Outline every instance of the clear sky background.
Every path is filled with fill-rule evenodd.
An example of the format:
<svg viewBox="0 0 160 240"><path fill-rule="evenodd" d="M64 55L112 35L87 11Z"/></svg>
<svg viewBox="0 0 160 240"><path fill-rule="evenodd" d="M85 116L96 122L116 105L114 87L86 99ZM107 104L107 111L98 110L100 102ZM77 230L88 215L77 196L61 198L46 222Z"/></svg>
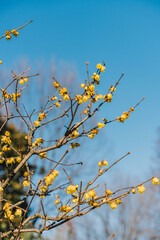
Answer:
<svg viewBox="0 0 160 240"><path fill-rule="evenodd" d="M114 160L131 150L132 155L122 163L116 171L132 172L133 175L140 176L144 179L150 176L149 170L152 165L152 159L156 154L155 149L158 136L158 128L160 125L160 112L159 108L160 98L160 7L160 1L152 0L140 0L136 1L124 0L103 0L99 1L91 0L80 1L76 0L30 1L6 1L0 0L0 35L3 35L4 31L8 29L16 28L32 19L35 21L22 30L19 37L8 42L4 38L0 42L0 59L2 59L4 67L10 70L19 63L19 59L27 58L30 66L34 69L35 64L42 58L46 67L49 65L51 59L54 57L56 62L64 61L76 67L78 81L83 82L86 77L85 62L88 61L91 75L95 68L96 64L104 60L106 63L106 71L103 75L102 85L103 91L106 86L106 92L111 84L115 82L124 71L125 75L123 80L119 86L111 104L109 104L100 112L99 121L103 116L110 120L120 115L130 107L135 105L143 96L147 99L141 104L127 121L123 124L117 122L107 126L104 131L102 148L106 148L109 143L113 159ZM100 157L107 158L101 154L99 150Z"/></svg>

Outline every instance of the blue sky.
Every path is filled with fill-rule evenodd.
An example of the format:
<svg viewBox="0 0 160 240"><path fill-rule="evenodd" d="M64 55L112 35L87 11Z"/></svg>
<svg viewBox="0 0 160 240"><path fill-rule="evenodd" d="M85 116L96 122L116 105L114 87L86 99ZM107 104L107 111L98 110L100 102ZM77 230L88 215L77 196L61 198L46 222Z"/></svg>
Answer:
<svg viewBox="0 0 160 240"><path fill-rule="evenodd" d="M101 111L100 116L110 119L117 117L130 107L135 105L143 96L147 99L140 105L132 116L124 124L116 123L107 127L103 137L104 149L108 143L112 145L112 156L114 160L130 150L132 154L129 161L127 160L122 163L120 169L125 169L126 173L131 171L133 175L150 176L149 171L151 164L151 160L155 155L155 142L158 136L158 128L160 125L160 113L159 109L160 97L159 91L160 87L160 73L159 69L160 57L160 1L153 1L105 0L97 1L93 0L69 1L65 1L61 0L57 1L5 1L1 0L1 4L0 13L1 17L0 30L0 36L7 29L15 28L33 19L34 22L21 31L19 37L9 42L4 39L0 41L0 57L3 61L3 66L9 69L19 63L19 59L27 58L30 66L34 69L35 63L42 59L46 68L53 57L56 62L65 61L68 65L76 67L78 81L83 81L86 77L85 62L89 60L90 66L90 73L94 72L96 64L104 60L106 63L106 71L103 76L102 88L106 88L106 93L109 86L116 81L123 72L125 73L124 79L119 86L113 100L112 104L108 105Z"/></svg>

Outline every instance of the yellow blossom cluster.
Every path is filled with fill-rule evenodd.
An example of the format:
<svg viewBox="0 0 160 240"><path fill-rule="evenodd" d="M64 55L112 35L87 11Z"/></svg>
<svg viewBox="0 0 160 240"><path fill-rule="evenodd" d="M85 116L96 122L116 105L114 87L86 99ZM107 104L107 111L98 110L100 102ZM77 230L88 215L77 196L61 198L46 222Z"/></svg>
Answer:
<svg viewBox="0 0 160 240"><path fill-rule="evenodd" d="M105 66L100 64L99 62L96 67L97 67L98 70L99 68L100 72L104 72L106 67Z"/></svg>
<svg viewBox="0 0 160 240"><path fill-rule="evenodd" d="M123 112L123 113L119 118L118 116L117 121L122 122L124 122L128 117L129 119L130 112L129 111L127 112Z"/></svg>
<svg viewBox="0 0 160 240"><path fill-rule="evenodd" d="M20 92L15 93L17 94L13 93L11 95L8 93L7 92L5 89L0 89L2 93L2 97L7 100L8 99L10 99L14 102L16 102L17 98L18 98L22 95L21 94ZM2 99L1 100L2 102Z"/></svg>
<svg viewBox="0 0 160 240"><path fill-rule="evenodd" d="M73 208L71 211L71 207L64 205L63 205L58 209L62 212L68 212L73 213Z"/></svg>
<svg viewBox="0 0 160 240"><path fill-rule="evenodd" d="M52 180L53 182L58 175L59 173L59 171L55 170L53 170L52 173L50 173L47 177L46 175L45 180L46 186L47 186L52 184Z"/></svg>
<svg viewBox="0 0 160 240"><path fill-rule="evenodd" d="M70 100L69 99L69 94L67 92L67 88L64 87L64 88L59 89L59 95L64 97L62 98L66 101Z"/></svg>
<svg viewBox="0 0 160 240"><path fill-rule="evenodd" d="M60 195L56 195L56 199L57 198L54 203L57 205L58 204L61 202L59 196Z"/></svg>
<svg viewBox="0 0 160 240"><path fill-rule="evenodd" d="M3 135L1 139L2 147L2 151L5 152L10 151L11 150L10 145L11 144L10 133L9 131L6 131L4 135Z"/></svg>
<svg viewBox="0 0 160 240"><path fill-rule="evenodd" d="M40 153L39 156L41 159L48 157L47 156L46 152L42 152L44 153Z"/></svg>
<svg viewBox="0 0 160 240"><path fill-rule="evenodd" d="M32 147L39 147L41 143L42 145L44 141L42 138L37 138L35 142L33 144L32 142Z"/></svg>
<svg viewBox="0 0 160 240"><path fill-rule="evenodd" d="M98 63L96 67L97 67L98 70L96 71L98 72L94 72L92 77L91 75L91 79L93 79L93 82L97 85L99 85L100 77L100 73L105 71L105 66L100 63Z"/></svg>
<svg viewBox="0 0 160 240"><path fill-rule="evenodd" d="M107 102L111 102L112 98L112 94L110 93L108 93L108 94L104 96L104 98L106 101Z"/></svg>
<svg viewBox="0 0 160 240"><path fill-rule="evenodd" d="M27 83L28 82L28 78L26 77L21 76L20 81L19 79L19 84L22 85L24 85L25 81Z"/></svg>
<svg viewBox="0 0 160 240"><path fill-rule="evenodd" d="M71 143L70 148L73 149L76 147L79 147L81 145L78 143Z"/></svg>
<svg viewBox="0 0 160 240"><path fill-rule="evenodd" d="M77 189L79 186L80 185L69 185L67 188L67 194L69 194L76 193Z"/></svg>
<svg viewBox="0 0 160 240"><path fill-rule="evenodd" d="M17 92L16 94L14 93L11 94L12 100L14 102L16 102L17 98L19 98L21 95L21 93Z"/></svg>
<svg viewBox="0 0 160 240"><path fill-rule="evenodd" d="M15 158L13 157L11 157L7 159L6 163L9 164L14 164L15 162Z"/></svg>
<svg viewBox="0 0 160 240"><path fill-rule="evenodd" d="M3 143L10 145L11 144L10 133L11 132L7 131L6 130L5 135L2 136L1 141Z"/></svg>
<svg viewBox="0 0 160 240"><path fill-rule="evenodd" d="M45 192L46 192L48 188L47 187L46 185L41 185L40 190L40 192L44 193Z"/></svg>
<svg viewBox="0 0 160 240"><path fill-rule="evenodd" d="M89 135L87 136L92 139L94 138L97 133L98 135L99 130L97 129L93 129Z"/></svg>
<svg viewBox="0 0 160 240"><path fill-rule="evenodd" d="M104 166L107 166L108 164L109 163L105 160L103 160L99 162L98 165L100 168Z"/></svg>
<svg viewBox="0 0 160 240"><path fill-rule="evenodd" d="M5 218L9 218L12 222L14 220L14 216L11 211L10 208L10 204L7 202L6 202L3 208L3 210L6 212L4 214Z"/></svg>
<svg viewBox="0 0 160 240"><path fill-rule="evenodd" d="M95 190L90 190L89 192L85 193L84 197L87 201L87 199L96 197L96 193Z"/></svg>
<svg viewBox="0 0 160 240"><path fill-rule="evenodd" d="M11 32L11 30L5 31L6 39L9 40L12 38L12 33L16 38L19 34L20 33L16 30L14 29L13 28Z"/></svg>
<svg viewBox="0 0 160 240"><path fill-rule="evenodd" d="M38 119L35 121L34 120L34 124L37 128L39 126L41 121L45 118L46 118L47 114L45 113L39 113Z"/></svg>
<svg viewBox="0 0 160 240"><path fill-rule="evenodd" d="M106 189L106 192L107 196L111 196L112 195L112 191L108 189L107 191Z"/></svg>
<svg viewBox="0 0 160 240"><path fill-rule="evenodd" d="M106 123L102 123L101 122L97 123L97 125L99 129L104 128L105 124Z"/></svg>

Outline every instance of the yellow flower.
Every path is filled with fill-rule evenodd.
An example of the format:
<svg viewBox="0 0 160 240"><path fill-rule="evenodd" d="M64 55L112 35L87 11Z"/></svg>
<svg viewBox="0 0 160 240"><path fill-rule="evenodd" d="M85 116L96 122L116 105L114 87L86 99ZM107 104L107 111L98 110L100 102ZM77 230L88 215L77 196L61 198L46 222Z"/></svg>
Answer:
<svg viewBox="0 0 160 240"><path fill-rule="evenodd" d="M26 177L28 176L28 172L24 172L23 176Z"/></svg>
<svg viewBox="0 0 160 240"><path fill-rule="evenodd" d="M37 121L34 121L34 124L37 128L40 124L40 123L37 119Z"/></svg>
<svg viewBox="0 0 160 240"><path fill-rule="evenodd" d="M104 127L105 125L105 124L100 122L98 123L97 124L98 128L100 129Z"/></svg>
<svg viewBox="0 0 160 240"><path fill-rule="evenodd" d="M136 190L134 188L130 191L134 194L136 194Z"/></svg>
<svg viewBox="0 0 160 240"><path fill-rule="evenodd" d="M46 152L42 152L44 153L40 153L39 156L41 159L46 158L47 157Z"/></svg>
<svg viewBox="0 0 160 240"><path fill-rule="evenodd" d="M19 98L21 95L22 94L18 92L17 94L17 98Z"/></svg>
<svg viewBox="0 0 160 240"><path fill-rule="evenodd" d="M90 91L94 91L95 87L92 83L91 85L90 83L89 88Z"/></svg>
<svg viewBox="0 0 160 240"><path fill-rule="evenodd" d="M105 70L105 66L104 66L99 63L99 65L98 63L96 67L99 69L100 69L101 72L104 72Z"/></svg>
<svg viewBox="0 0 160 240"><path fill-rule="evenodd" d="M60 200L56 199L54 203L57 204L61 203L60 202Z"/></svg>
<svg viewBox="0 0 160 240"><path fill-rule="evenodd" d="M113 85L110 89L111 92L114 92L116 89Z"/></svg>
<svg viewBox="0 0 160 240"><path fill-rule="evenodd" d="M74 203L78 202L79 198L77 197L78 198L74 198L72 201L72 203Z"/></svg>
<svg viewBox="0 0 160 240"><path fill-rule="evenodd" d="M43 199L45 196L46 195L39 195L41 196L39 197Z"/></svg>
<svg viewBox="0 0 160 240"><path fill-rule="evenodd" d="M144 192L145 191L145 187L143 185L139 185L141 186L137 187L138 193L140 193L140 194Z"/></svg>
<svg viewBox="0 0 160 240"><path fill-rule="evenodd" d="M17 157L16 160L19 164L21 161L21 157Z"/></svg>
<svg viewBox="0 0 160 240"><path fill-rule="evenodd" d="M26 82L28 82L28 78L24 77L23 81L24 80Z"/></svg>
<svg viewBox="0 0 160 240"><path fill-rule="evenodd" d="M15 159L12 157L8 159L7 160L7 164L11 164L15 163Z"/></svg>
<svg viewBox="0 0 160 240"><path fill-rule="evenodd" d="M39 112L38 121L42 121L45 117L46 119L47 114L45 113L40 113Z"/></svg>
<svg viewBox="0 0 160 240"><path fill-rule="evenodd" d="M105 98L107 102L111 102L112 98L112 94L108 93L105 97Z"/></svg>
<svg viewBox="0 0 160 240"><path fill-rule="evenodd" d="M77 130L74 130L72 134L73 134L74 137L78 136L79 134Z"/></svg>
<svg viewBox="0 0 160 240"><path fill-rule="evenodd" d="M16 209L15 216L21 216L22 214L22 210L20 209Z"/></svg>
<svg viewBox="0 0 160 240"><path fill-rule="evenodd" d="M61 105L59 102L56 102L55 104L58 109Z"/></svg>
<svg viewBox="0 0 160 240"><path fill-rule="evenodd" d="M41 185L40 192L44 192L42 193L46 192L47 188L47 186L45 185Z"/></svg>
<svg viewBox="0 0 160 240"><path fill-rule="evenodd" d="M24 80L22 79L20 79L19 82L20 85L23 85L24 84Z"/></svg>
<svg viewBox="0 0 160 240"><path fill-rule="evenodd" d="M96 195L96 194L95 190L91 190L88 192L88 196L91 198L95 197Z"/></svg>
<svg viewBox="0 0 160 240"><path fill-rule="evenodd" d="M126 119L129 118L130 112L123 112L123 116L124 115Z"/></svg>
<svg viewBox="0 0 160 240"><path fill-rule="evenodd" d="M14 93L11 94L12 100L13 102L17 102L16 101L17 97L16 99L16 94Z"/></svg>
<svg viewBox="0 0 160 240"><path fill-rule="evenodd" d="M89 100L90 96L88 95L84 95L83 97L83 101L86 102Z"/></svg>
<svg viewBox="0 0 160 240"><path fill-rule="evenodd" d="M79 186L77 185L71 185L67 187L67 194L69 194L76 193L77 189Z"/></svg>
<svg viewBox="0 0 160 240"><path fill-rule="evenodd" d="M100 72L104 72L106 67L104 66L102 66L100 70Z"/></svg>
<svg viewBox="0 0 160 240"><path fill-rule="evenodd" d="M120 204L122 201L120 199L116 199L115 202L116 204Z"/></svg>
<svg viewBox="0 0 160 240"><path fill-rule="evenodd" d="M92 139L94 138L95 134L98 134L99 130L95 129L94 128L88 136L89 137Z"/></svg>
<svg viewBox="0 0 160 240"><path fill-rule="evenodd" d="M78 101L78 104L82 104L83 103L82 96L80 95L76 95L76 96L75 100Z"/></svg>
<svg viewBox="0 0 160 240"><path fill-rule="evenodd" d="M57 97L55 96L51 98L52 101L57 100Z"/></svg>
<svg viewBox="0 0 160 240"><path fill-rule="evenodd" d="M17 30L13 29L12 32L15 37L16 37L20 34L19 33Z"/></svg>
<svg viewBox="0 0 160 240"><path fill-rule="evenodd" d="M0 60L0 64L2 64L2 60Z"/></svg>
<svg viewBox="0 0 160 240"><path fill-rule="evenodd" d="M85 86L84 82L83 84L82 82L81 87L84 88Z"/></svg>
<svg viewBox="0 0 160 240"><path fill-rule="evenodd" d="M67 88L63 87L65 88L60 89L59 92L60 95L63 96L67 93Z"/></svg>
<svg viewBox="0 0 160 240"><path fill-rule="evenodd" d="M152 180L152 184L155 185L159 184L159 179L156 177L155 176Z"/></svg>
<svg viewBox="0 0 160 240"><path fill-rule="evenodd" d="M14 215L12 215L8 218L12 221L14 220Z"/></svg>
<svg viewBox="0 0 160 240"><path fill-rule="evenodd" d="M51 184L52 184L52 180L53 182L58 175L59 171L56 170L55 169L52 173L45 177L45 181L47 186Z"/></svg>
<svg viewBox="0 0 160 240"><path fill-rule="evenodd" d="M89 193L85 193L84 198L87 200L91 197L87 194Z"/></svg>
<svg viewBox="0 0 160 240"><path fill-rule="evenodd" d="M107 166L108 164L109 163L105 160L103 160L99 162L98 165L100 167Z"/></svg>
<svg viewBox="0 0 160 240"><path fill-rule="evenodd" d="M8 211L9 210L9 206L10 206L8 202L6 203L5 204L3 208L4 211Z"/></svg>
<svg viewBox="0 0 160 240"><path fill-rule="evenodd" d="M55 88L57 89L55 90L59 89L60 85L58 82L55 82L53 83Z"/></svg>
<svg viewBox="0 0 160 240"><path fill-rule="evenodd" d="M2 148L2 151L6 152L11 150L10 147L9 147L6 145L5 144Z"/></svg>
<svg viewBox="0 0 160 240"><path fill-rule="evenodd" d="M95 97L95 101L99 101L98 100L103 98L102 94L97 94Z"/></svg>
<svg viewBox="0 0 160 240"><path fill-rule="evenodd" d="M9 30L7 31L5 31L7 41L8 40L12 39L11 38L11 31Z"/></svg>
<svg viewBox="0 0 160 240"><path fill-rule="evenodd" d="M85 109L83 112L84 115L88 113L88 109Z"/></svg>
<svg viewBox="0 0 160 240"><path fill-rule="evenodd" d="M99 81L100 80L100 76L101 75L97 74L94 76L95 80Z"/></svg>
<svg viewBox="0 0 160 240"><path fill-rule="evenodd" d="M24 180L22 183L23 186L28 186L28 188L30 184L29 183L27 180Z"/></svg>
<svg viewBox="0 0 160 240"><path fill-rule="evenodd" d="M112 195L112 191L108 189L107 191L106 189L106 193L109 197L110 196Z"/></svg>
<svg viewBox="0 0 160 240"><path fill-rule="evenodd" d="M117 208L117 204L115 202L111 202L110 205L111 209L116 209Z"/></svg>
<svg viewBox="0 0 160 240"><path fill-rule="evenodd" d="M64 100L67 101L69 100L69 95L67 94L66 93L63 97Z"/></svg>
<svg viewBox="0 0 160 240"><path fill-rule="evenodd" d="M102 66L99 62L96 66L96 68L101 69Z"/></svg>
<svg viewBox="0 0 160 240"><path fill-rule="evenodd" d="M71 143L70 148L73 149L76 147L79 147L81 145L78 143Z"/></svg>
<svg viewBox="0 0 160 240"><path fill-rule="evenodd" d="M133 112L134 110L134 108L132 107L130 107L130 112Z"/></svg>

